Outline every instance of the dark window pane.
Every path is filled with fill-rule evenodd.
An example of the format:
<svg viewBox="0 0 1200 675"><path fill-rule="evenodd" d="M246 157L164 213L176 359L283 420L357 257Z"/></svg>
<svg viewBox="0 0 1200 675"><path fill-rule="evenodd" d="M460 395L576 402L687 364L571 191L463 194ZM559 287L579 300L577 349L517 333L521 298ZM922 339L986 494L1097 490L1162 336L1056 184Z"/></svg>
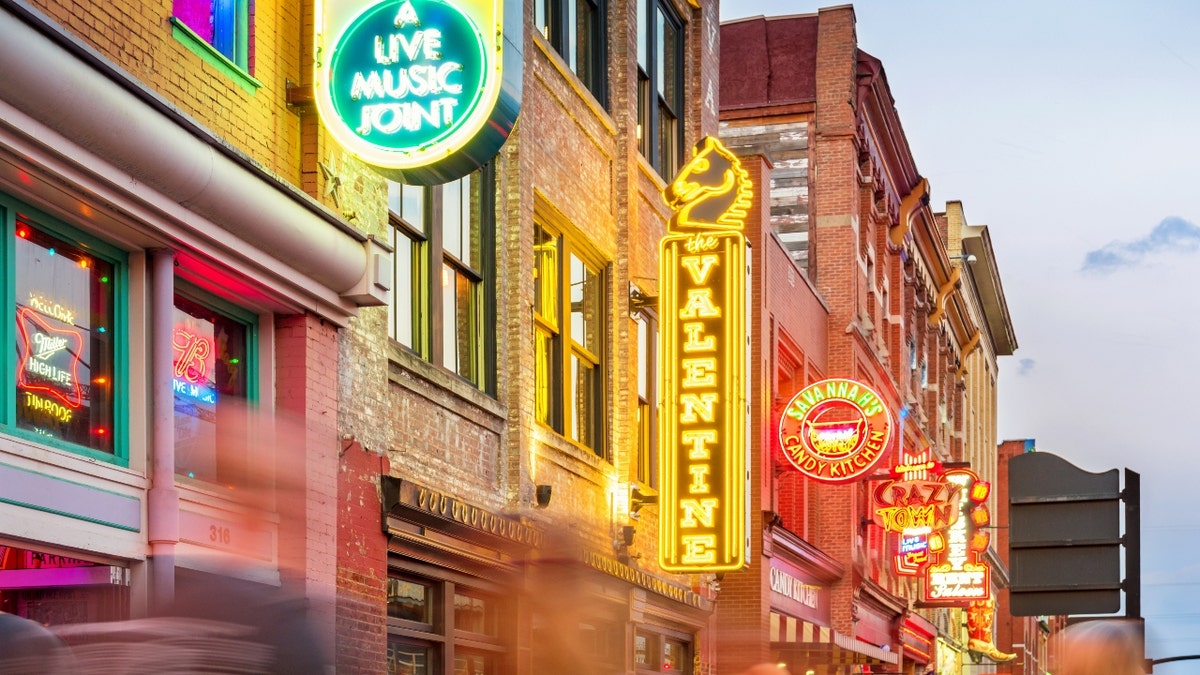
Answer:
<svg viewBox="0 0 1200 675"><path fill-rule="evenodd" d="M539 328L535 333L535 420L553 427L555 423L554 407L555 403L554 394L557 369L554 366L554 336Z"/></svg>
<svg viewBox="0 0 1200 675"><path fill-rule="evenodd" d="M114 364L114 265L18 220L15 235L16 365L16 426L53 438L108 453L114 450L113 368Z"/></svg>
<svg viewBox="0 0 1200 675"><path fill-rule="evenodd" d="M430 647L423 644L407 642L390 636L387 645L387 675L432 675L434 671L434 666Z"/></svg>
<svg viewBox="0 0 1200 675"><path fill-rule="evenodd" d="M455 675L492 675L498 672L495 663L495 656L485 653L474 653L459 649L456 653L455 662Z"/></svg>
<svg viewBox="0 0 1200 675"><path fill-rule="evenodd" d="M395 250L393 257L394 267L392 301L389 305L389 337L410 348L415 348L415 321L417 309L416 297L419 285L414 275L419 266L416 261L420 246L404 231L394 227L390 231L390 243Z"/></svg>
<svg viewBox="0 0 1200 675"><path fill-rule="evenodd" d="M433 623L433 598L432 589L426 584L414 581L393 578L388 580L388 617L428 624Z"/></svg>
<svg viewBox="0 0 1200 675"><path fill-rule="evenodd" d="M464 591L455 593L455 629L492 636L498 635L497 624L497 606L491 597L472 591Z"/></svg>
<svg viewBox="0 0 1200 675"><path fill-rule="evenodd" d="M573 440L596 450L600 449L597 442L598 436L598 421L596 416L599 375L595 366L589 361L572 354L571 363L572 386L571 391L572 397L570 435Z"/></svg>

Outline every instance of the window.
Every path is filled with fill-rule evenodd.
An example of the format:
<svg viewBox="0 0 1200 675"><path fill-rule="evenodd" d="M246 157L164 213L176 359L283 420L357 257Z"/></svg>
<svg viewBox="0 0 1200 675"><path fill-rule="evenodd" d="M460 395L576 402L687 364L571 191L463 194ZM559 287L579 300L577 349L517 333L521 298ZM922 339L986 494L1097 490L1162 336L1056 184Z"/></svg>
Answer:
<svg viewBox="0 0 1200 675"><path fill-rule="evenodd" d="M453 662L455 675L495 675L502 672L506 656L501 626L513 620L503 615L503 605L494 589L477 588L455 582L411 576L394 571L387 583L388 621L387 673L398 675L430 675L443 672L441 664ZM443 603L443 598L451 598L452 604L447 608Z"/></svg>
<svg viewBox="0 0 1200 675"><path fill-rule="evenodd" d="M634 644L636 673L666 673L680 675L690 675L692 671L691 643L683 638L665 635L643 630L636 630Z"/></svg>
<svg viewBox="0 0 1200 675"><path fill-rule="evenodd" d="M233 488L244 484L248 476L246 445L231 437L230 433L246 433L247 429L244 419L251 393L249 372L252 365L250 354L255 333L252 317L198 291L181 285L175 294L172 338L176 474Z"/></svg>
<svg viewBox="0 0 1200 675"><path fill-rule="evenodd" d="M671 180L681 166L683 147L683 126L681 117L683 112L683 25L668 0L638 0L638 135L642 154L664 179Z"/></svg>
<svg viewBox="0 0 1200 675"><path fill-rule="evenodd" d="M583 84L607 110L607 65L605 42L606 11L605 0L534 0L535 26L564 59Z"/></svg>
<svg viewBox="0 0 1200 675"><path fill-rule="evenodd" d="M658 458L657 437L658 362L659 358L658 341L658 326L656 314L643 306L636 311L635 318L637 341L637 376L638 404L637 415L638 441L637 480L653 488L658 488L657 464Z"/></svg>
<svg viewBox="0 0 1200 675"><path fill-rule="evenodd" d="M119 254L96 242L71 235L50 220L26 215L32 212L0 200L4 229L14 243L3 266L12 271L10 299L15 325L11 323L15 360L5 371L14 404L2 407L3 422L40 441L109 460L121 456L119 403L122 384L118 345L123 320L118 292L125 271Z"/></svg>
<svg viewBox="0 0 1200 675"><path fill-rule="evenodd" d="M396 285L389 310L389 336L422 358L455 373L489 394L495 392L495 322L493 178L489 167L448 184L426 187L389 183L390 242L395 249L394 276Z"/></svg>
<svg viewBox="0 0 1200 675"><path fill-rule="evenodd" d="M195 38L206 44L236 67L248 73L253 71L253 47L252 32L253 0L173 0L173 22L177 27L181 25Z"/></svg>
<svg viewBox="0 0 1200 675"><path fill-rule="evenodd" d="M535 418L575 442L587 447L600 456L605 456L603 441L603 373L601 357L604 352L603 276L598 267L580 258L563 237L537 223L534 243L535 319Z"/></svg>

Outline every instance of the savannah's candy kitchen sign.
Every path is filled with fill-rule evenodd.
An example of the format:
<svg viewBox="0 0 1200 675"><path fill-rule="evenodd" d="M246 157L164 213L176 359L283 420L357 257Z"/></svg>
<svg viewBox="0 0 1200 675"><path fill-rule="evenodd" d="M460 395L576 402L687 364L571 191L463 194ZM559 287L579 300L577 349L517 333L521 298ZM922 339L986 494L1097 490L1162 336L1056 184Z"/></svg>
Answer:
<svg viewBox="0 0 1200 675"><path fill-rule="evenodd" d="M458 179L493 158L513 128L519 107L522 56L520 3L502 0L386 0L375 4L342 0L317 0L314 95L325 126L340 145L388 177L410 183L433 184Z"/></svg>

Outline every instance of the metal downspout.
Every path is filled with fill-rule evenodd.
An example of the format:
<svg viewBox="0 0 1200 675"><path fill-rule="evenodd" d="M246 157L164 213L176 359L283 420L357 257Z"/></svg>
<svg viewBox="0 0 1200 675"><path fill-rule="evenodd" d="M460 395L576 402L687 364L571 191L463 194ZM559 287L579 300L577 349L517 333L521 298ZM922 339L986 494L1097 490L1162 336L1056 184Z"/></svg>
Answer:
<svg viewBox="0 0 1200 675"><path fill-rule="evenodd" d="M149 600L152 613L158 613L169 607L174 599L175 551L179 538L179 493L175 486L174 415L172 324L174 308L174 252L163 249L151 250L150 314L151 318L151 388L152 425L151 434L151 485L148 495L147 526L150 549L149 574Z"/></svg>

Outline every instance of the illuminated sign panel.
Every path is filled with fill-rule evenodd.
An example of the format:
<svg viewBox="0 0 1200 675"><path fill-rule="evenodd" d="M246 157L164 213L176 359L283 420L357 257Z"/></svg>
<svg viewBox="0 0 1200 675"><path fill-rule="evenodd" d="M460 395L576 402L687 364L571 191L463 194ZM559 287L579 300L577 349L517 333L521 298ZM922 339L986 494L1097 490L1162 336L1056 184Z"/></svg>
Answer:
<svg viewBox="0 0 1200 675"><path fill-rule="evenodd" d="M661 241L660 330L662 349L661 479L660 566L672 572L736 571L746 565L746 535L747 345L746 306L747 246L741 230L752 193L749 178L738 159L713 138L706 138L663 196L677 212L670 222L670 233Z"/></svg>
<svg viewBox="0 0 1200 675"><path fill-rule="evenodd" d="M932 450L928 448L916 454L904 452L900 464L892 468L892 473L901 479L880 482L872 492L874 507L873 522L888 532L898 533L897 552L893 557L893 569L900 575L917 576L929 561L928 539L930 533L946 529L958 516L960 485L943 480L941 464L934 460Z"/></svg>
<svg viewBox="0 0 1200 675"><path fill-rule="evenodd" d="M827 483L843 483L855 480L871 472L886 456L892 429L892 417L878 393L861 383L845 379L828 379L809 386L794 396L784 409L779 424L779 441L784 455L793 466L810 478Z"/></svg>
<svg viewBox="0 0 1200 675"><path fill-rule="evenodd" d="M989 484L982 481L969 469L956 469L947 470L945 476L947 481L958 486L958 515L944 532L935 533L930 536L930 550L936 557L925 571L924 600L926 605L966 607L970 602L989 598L991 593L990 566L982 557L988 546L990 537L982 528L988 524L989 518L985 502L989 492Z"/></svg>
<svg viewBox="0 0 1200 675"><path fill-rule="evenodd" d="M521 59L520 4L501 0L385 0L371 4L341 0L317 1L318 20L314 95L321 118L338 143L389 177L409 183L433 184L451 181L470 173L496 154L511 130L519 108ZM516 23L505 12L516 13Z"/></svg>

